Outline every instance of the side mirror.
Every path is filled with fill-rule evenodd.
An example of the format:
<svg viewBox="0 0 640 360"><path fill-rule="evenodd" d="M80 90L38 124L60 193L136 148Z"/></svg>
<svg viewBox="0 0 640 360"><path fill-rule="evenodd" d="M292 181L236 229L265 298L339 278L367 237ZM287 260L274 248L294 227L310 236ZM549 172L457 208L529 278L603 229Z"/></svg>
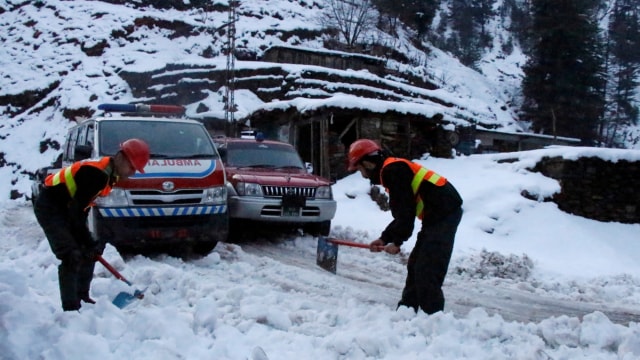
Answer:
<svg viewBox="0 0 640 360"><path fill-rule="evenodd" d="M77 161L87 159L91 157L92 153L92 147L88 145L76 145L74 149L74 161Z"/></svg>
<svg viewBox="0 0 640 360"><path fill-rule="evenodd" d="M313 164L309 162L305 162L305 166L307 171L309 174L313 174Z"/></svg>
<svg viewBox="0 0 640 360"><path fill-rule="evenodd" d="M228 149L220 147L222 148L217 148L217 150L220 156L222 162L225 163L226 163L227 157L227 150Z"/></svg>

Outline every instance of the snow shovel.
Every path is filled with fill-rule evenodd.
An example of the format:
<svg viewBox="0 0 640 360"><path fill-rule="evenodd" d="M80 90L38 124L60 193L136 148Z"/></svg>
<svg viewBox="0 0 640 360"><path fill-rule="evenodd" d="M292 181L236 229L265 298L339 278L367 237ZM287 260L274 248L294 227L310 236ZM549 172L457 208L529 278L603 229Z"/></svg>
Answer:
<svg viewBox="0 0 640 360"><path fill-rule="evenodd" d="M114 305L121 309L125 307L136 299L143 299L144 295L143 291L136 289L133 294L125 292L121 292L116 296L112 302ZM96 259L118 279L126 283L127 285L132 286L132 283L123 276L110 264L99 254Z"/></svg>
<svg viewBox="0 0 640 360"><path fill-rule="evenodd" d="M329 238L322 236L318 237L317 252L317 257L316 262L318 266L334 274L336 273L337 265L338 245L343 245L353 247L364 248L368 249L370 245L351 241Z"/></svg>

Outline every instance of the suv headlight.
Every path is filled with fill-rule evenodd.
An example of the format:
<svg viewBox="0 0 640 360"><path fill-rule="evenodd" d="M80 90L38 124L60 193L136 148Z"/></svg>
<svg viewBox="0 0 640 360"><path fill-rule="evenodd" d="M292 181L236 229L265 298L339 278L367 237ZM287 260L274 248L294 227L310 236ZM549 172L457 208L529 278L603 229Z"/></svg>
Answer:
<svg viewBox="0 0 640 360"><path fill-rule="evenodd" d="M322 199L332 199L332 193L331 186L319 186L316 191L315 198Z"/></svg>
<svg viewBox="0 0 640 360"><path fill-rule="evenodd" d="M238 182L236 185L236 190L238 194L238 195L245 196L258 196L262 197L263 195L262 188L259 184L253 183Z"/></svg>
<svg viewBox="0 0 640 360"><path fill-rule="evenodd" d="M95 202L97 206L104 207L119 207L128 205L128 199L125 190L120 188L113 188L107 197L100 197L96 198Z"/></svg>
<svg viewBox="0 0 640 360"><path fill-rule="evenodd" d="M226 186L219 186L215 187L204 189L202 202L205 204L217 204L226 203L227 197L227 191Z"/></svg>

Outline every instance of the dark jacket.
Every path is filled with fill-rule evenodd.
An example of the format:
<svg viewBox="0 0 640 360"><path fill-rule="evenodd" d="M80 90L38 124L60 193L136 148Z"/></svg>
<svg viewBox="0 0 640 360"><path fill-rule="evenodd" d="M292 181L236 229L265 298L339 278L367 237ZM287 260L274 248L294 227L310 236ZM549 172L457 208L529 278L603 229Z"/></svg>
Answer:
<svg viewBox="0 0 640 360"><path fill-rule="evenodd" d="M114 184L116 179L97 167L87 165L79 168L74 177L77 187L75 197L71 197L67 188L64 183L49 187L44 187L36 202L47 202L36 207L43 209L50 209L47 211L59 211L58 215L63 214L67 220L70 229L77 241L87 245L92 238L86 224L89 207L97 196L109 185Z"/></svg>
<svg viewBox="0 0 640 360"><path fill-rule="evenodd" d="M414 175L410 167L403 162L393 162L382 168L380 173L382 185L388 190L391 213L394 219L382 233L381 238L385 244L392 243L399 246L411 236L413 232L416 213L416 203L411 185ZM424 204L423 226L437 223L461 207L463 201L457 190L449 181L442 187L423 180L419 188L419 192Z"/></svg>

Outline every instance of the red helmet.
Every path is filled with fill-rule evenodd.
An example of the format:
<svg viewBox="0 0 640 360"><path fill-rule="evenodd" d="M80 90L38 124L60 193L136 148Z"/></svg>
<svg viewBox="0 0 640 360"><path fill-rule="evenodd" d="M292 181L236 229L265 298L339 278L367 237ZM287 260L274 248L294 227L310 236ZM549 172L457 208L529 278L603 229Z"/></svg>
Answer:
<svg viewBox="0 0 640 360"><path fill-rule="evenodd" d="M125 141L120 144L120 149L125 155L137 171L144 174L144 168L148 161L149 161L150 155L149 147L145 141L135 138L134 138Z"/></svg>
<svg viewBox="0 0 640 360"><path fill-rule="evenodd" d="M353 142L350 146L348 156L348 171L353 171L357 169L357 165L364 156L374 153L381 150L381 147L377 143L372 140L366 139L360 139Z"/></svg>

